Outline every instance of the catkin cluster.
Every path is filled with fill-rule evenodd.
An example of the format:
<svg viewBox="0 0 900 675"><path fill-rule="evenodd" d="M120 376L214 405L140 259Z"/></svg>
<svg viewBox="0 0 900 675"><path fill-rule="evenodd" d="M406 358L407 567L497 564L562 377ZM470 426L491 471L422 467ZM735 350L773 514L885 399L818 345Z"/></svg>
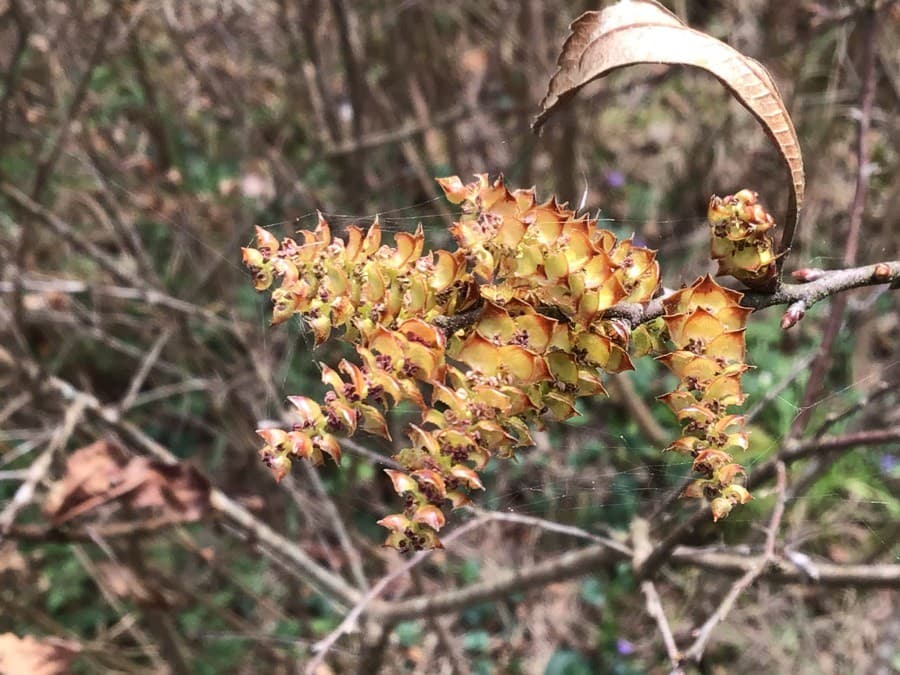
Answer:
<svg viewBox="0 0 900 675"><path fill-rule="evenodd" d="M298 457L320 465L327 455L340 462L339 436L353 435L358 429L389 438L384 411L404 401L417 406L422 416L405 430L409 443L394 456L403 470L386 470L403 509L378 521L389 531L385 544L404 551L439 547L447 509L467 505L472 490L484 489L479 474L491 457L511 458L518 448L533 445L530 429L575 416L577 398L606 393L599 375L633 368L629 355L630 323L607 314L617 303L648 303L659 290L659 269L654 252L621 239L553 200L538 204L533 190L508 190L502 180L480 175L467 185L455 177L437 180L449 201L461 210L451 230L457 248L425 252L423 231L395 233L393 245L384 243L378 220L365 230L354 226L336 237L322 216L314 230L281 240L257 227L257 247L242 250L258 291L273 287L273 325L299 315L319 344L334 336L353 345L359 359L341 361L335 369L322 364L322 380L330 388L321 402L302 396L289 396L297 418L290 429L260 429L262 459L280 480ZM724 517L732 504L750 498L733 480L741 471L725 450L747 445L740 419L725 410L743 399L738 378L743 369L743 324L748 310L738 307L739 294L723 289L707 278L669 298L654 342L670 336L677 349L661 358L681 379L681 386L664 399L684 424L685 435L671 447L694 455L694 468L704 476L687 492L712 499L714 517Z"/></svg>

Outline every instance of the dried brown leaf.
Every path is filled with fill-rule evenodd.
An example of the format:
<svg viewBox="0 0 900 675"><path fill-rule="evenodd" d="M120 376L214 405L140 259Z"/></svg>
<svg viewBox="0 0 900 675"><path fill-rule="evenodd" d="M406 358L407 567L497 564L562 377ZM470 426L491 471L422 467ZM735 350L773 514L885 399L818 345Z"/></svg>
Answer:
<svg viewBox="0 0 900 675"><path fill-rule="evenodd" d="M19 552L16 542L7 540L0 545L0 582L6 576L13 577L27 572L29 568L26 560Z"/></svg>
<svg viewBox="0 0 900 675"><path fill-rule="evenodd" d="M38 639L27 635L21 638L11 633L0 634L0 673L9 675L25 673L29 675L60 675L68 672L70 663L81 649L79 643L50 638Z"/></svg>
<svg viewBox="0 0 900 675"><path fill-rule="evenodd" d="M789 250L802 205L805 186L803 163L798 139L791 119L777 87L765 67L717 39L688 27L677 17L654 0L623 0L600 11L587 12L570 25L571 32L564 44L558 60L559 69L550 81L547 94L541 103L541 111L532 125L536 131L554 111L566 103L587 83L622 67L645 63L694 66L715 76L743 106L753 114L777 149L791 176L791 188L789 206L779 252Z"/></svg>
<svg viewBox="0 0 900 675"><path fill-rule="evenodd" d="M173 522L193 521L203 517L208 512L210 484L194 467L183 463L169 464L143 457L129 457L117 446L106 441L99 441L74 452L67 460L66 474L52 486L44 505L44 512L57 526L104 504L114 502L135 510L152 510L155 514L171 518Z"/></svg>

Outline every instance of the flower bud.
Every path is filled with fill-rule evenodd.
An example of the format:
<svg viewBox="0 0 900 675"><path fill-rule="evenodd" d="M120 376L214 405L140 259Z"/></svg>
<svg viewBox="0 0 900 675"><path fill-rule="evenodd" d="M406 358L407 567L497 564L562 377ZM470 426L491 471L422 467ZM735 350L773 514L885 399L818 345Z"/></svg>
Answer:
<svg viewBox="0 0 900 675"><path fill-rule="evenodd" d="M873 274L873 280L885 282L890 280L891 275L891 271L889 265L882 263L878 263L875 267Z"/></svg>
<svg viewBox="0 0 900 675"><path fill-rule="evenodd" d="M279 244L277 238L270 232L256 225L256 231L257 245L263 257L268 258L279 251Z"/></svg>
<svg viewBox="0 0 900 675"><path fill-rule="evenodd" d="M262 254L259 250L252 248L247 248L241 247L243 264L252 270L258 269L263 266L264 262L265 262Z"/></svg>
<svg viewBox="0 0 900 675"><path fill-rule="evenodd" d="M418 483L406 473L397 470L385 469L384 471L391 479L395 491L399 496L409 492L418 492Z"/></svg>
<svg viewBox="0 0 900 675"><path fill-rule="evenodd" d="M797 324L804 316L805 312L802 304L798 303L790 306L783 316L780 323L782 330L786 330Z"/></svg>
<svg viewBox="0 0 900 675"><path fill-rule="evenodd" d="M732 504L745 504L751 500L752 496L747 489L740 485L732 484L722 489L722 497L729 500Z"/></svg>
<svg viewBox="0 0 900 675"><path fill-rule="evenodd" d="M717 497L711 501L710 507L713 515L714 522L726 517L731 512L733 505L729 499L722 497Z"/></svg>
<svg viewBox="0 0 900 675"><path fill-rule="evenodd" d="M431 504L425 504L417 509L412 518L413 522L424 524L432 528L433 530L438 531L445 525L445 516L439 508Z"/></svg>
<svg viewBox="0 0 900 675"><path fill-rule="evenodd" d="M801 268L792 272L792 277L802 283L806 283L814 281L820 278L824 275L825 271L817 268Z"/></svg>

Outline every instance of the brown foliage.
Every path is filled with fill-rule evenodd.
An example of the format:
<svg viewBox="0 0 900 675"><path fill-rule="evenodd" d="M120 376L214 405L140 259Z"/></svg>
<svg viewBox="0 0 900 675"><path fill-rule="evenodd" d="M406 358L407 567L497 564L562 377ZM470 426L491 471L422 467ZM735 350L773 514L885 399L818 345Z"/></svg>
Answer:
<svg viewBox="0 0 900 675"><path fill-rule="evenodd" d="M81 648L76 642L51 638L38 639L29 635L21 637L11 633L0 634L0 672L4 675L63 675L69 672L69 665Z"/></svg>
<svg viewBox="0 0 900 675"><path fill-rule="evenodd" d="M44 513L57 526L102 506L113 504L124 508L129 512L152 512L155 516L167 517L173 522L187 522L200 519L209 512L209 481L192 466L185 464L168 464L145 457L128 456L121 447L101 439L74 452L67 458L65 475L53 485L44 503Z"/></svg>
<svg viewBox="0 0 900 675"><path fill-rule="evenodd" d="M762 64L707 34L690 28L674 14L654 0L635 0L613 4L599 12L587 12L570 25L571 32L564 45L558 60L559 69L551 80L534 127L539 128L554 111L571 98L587 83L622 67L642 63L658 63L693 66L710 72L753 114L777 148L791 177L791 205L785 221L786 229L780 248L782 252L789 249L804 197L805 177L799 141L788 110L772 77Z"/></svg>

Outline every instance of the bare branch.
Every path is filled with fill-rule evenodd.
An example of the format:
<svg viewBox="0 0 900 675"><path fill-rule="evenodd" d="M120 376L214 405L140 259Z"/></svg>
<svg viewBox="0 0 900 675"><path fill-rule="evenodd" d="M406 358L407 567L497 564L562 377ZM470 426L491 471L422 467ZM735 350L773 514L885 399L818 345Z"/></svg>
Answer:
<svg viewBox="0 0 900 675"><path fill-rule="evenodd" d="M474 604L498 599L515 592L525 591L581 575L597 569L624 557L604 545L596 544L580 550L567 552L549 560L523 568L493 580L473 584L461 589L443 592L396 602L372 606L372 614L384 620L397 621L456 611Z"/></svg>
<svg viewBox="0 0 900 675"><path fill-rule="evenodd" d="M900 564L839 564L817 561L811 566L800 567L788 558L776 558L769 562L760 578L775 584L805 584L832 587L877 588L900 589ZM669 563L676 565L686 565L730 575L745 574L755 566L757 559L740 553L710 551L679 546L673 553ZM816 579L811 577L807 568L816 570Z"/></svg>
<svg viewBox="0 0 900 675"><path fill-rule="evenodd" d="M669 660L673 667L673 674L681 672L679 665L682 658L676 644L659 596L655 586L653 582L648 580L641 583L641 588L646 600L646 608L649 615L654 618L661 633Z"/></svg>
<svg viewBox="0 0 900 675"><path fill-rule="evenodd" d="M30 466L26 480L21 484L10 502L0 515L0 542L5 537L11 528L19 512L32 502L37 484L44 478L51 466L54 457L66 444L73 433L85 410L85 402L76 400L67 407L62 424L56 430L47 448Z"/></svg>

